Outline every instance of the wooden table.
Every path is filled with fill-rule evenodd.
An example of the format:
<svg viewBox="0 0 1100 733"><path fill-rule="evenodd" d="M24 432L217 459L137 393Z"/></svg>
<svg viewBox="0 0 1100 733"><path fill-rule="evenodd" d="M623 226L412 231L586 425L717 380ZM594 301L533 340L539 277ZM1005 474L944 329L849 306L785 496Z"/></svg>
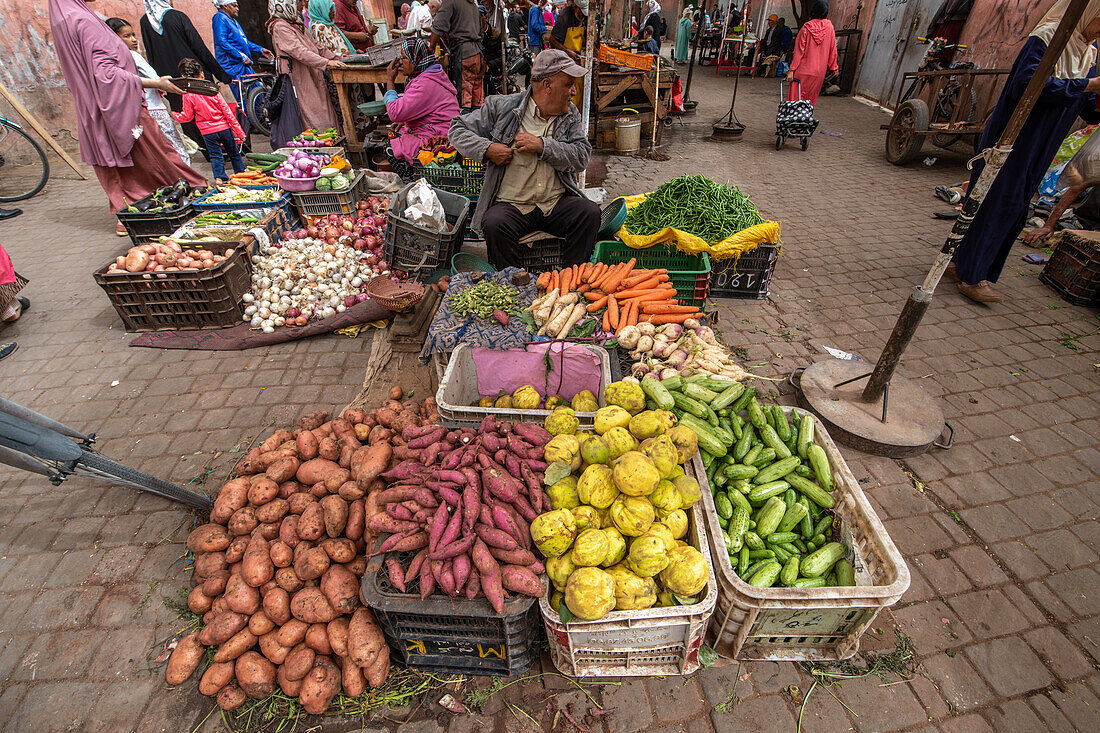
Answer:
<svg viewBox="0 0 1100 733"><path fill-rule="evenodd" d="M355 126L353 111L348 90L349 86L359 84L386 84L388 80L387 66L370 67L358 65L350 65L346 68L334 68L329 71L330 76L336 87L340 109L340 114L348 151L358 153L363 151L363 141L359 139ZM403 83L405 79L404 75L399 73L396 83Z"/></svg>

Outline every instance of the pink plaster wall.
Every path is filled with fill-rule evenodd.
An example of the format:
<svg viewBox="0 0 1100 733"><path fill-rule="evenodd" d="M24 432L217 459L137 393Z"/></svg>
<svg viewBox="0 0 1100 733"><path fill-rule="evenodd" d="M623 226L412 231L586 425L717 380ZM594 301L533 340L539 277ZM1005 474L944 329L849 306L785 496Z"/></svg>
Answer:
<svg viewBox="0 0 1100 733"><path fill-rule="evenodd" d="M75 120L71 99L52 47L47 0L0 0L0 53L4 60L0 67L0 80L70 152L77 149ZM215 9L209 0L175 0L174 7L188 14L199 33L212 50L211 19ZM115 16L127 19L136 25L144 13L143 4L138 0L106 0L89 4L94 10L108 17Z"/></svg>

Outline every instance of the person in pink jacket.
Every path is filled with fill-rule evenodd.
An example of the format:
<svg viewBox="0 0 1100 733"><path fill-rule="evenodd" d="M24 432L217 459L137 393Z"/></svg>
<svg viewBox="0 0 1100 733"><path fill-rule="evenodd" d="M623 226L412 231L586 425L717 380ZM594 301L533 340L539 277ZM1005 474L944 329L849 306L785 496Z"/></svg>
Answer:
<svg viewBox="0 0 1100 733"><path fill-rule="evenodd" d="M799 84L791 84L788 95L789 102L800 99L808 100L815 105L827 72L838 72L836 35L832 23L826 18L829 7L825 0L817 0L810 11L810 19L799 30L794 44L793 59L787 77L789 83L798 78Z"/></svg>
<svg viewBox="0 0 1100 733"><path fill-rule="evenodd" d="M451 121L462 112L457 99L457 91L444 70L437 56L431 53L426 43L417 37L403 41L402 56L392 62L388 68L387 90L384 96L388 117L398 128L399 134L390 141L390 147L386 152L394 171L404 179L412 178L412 164L422 145L434 136L447 136ZM394 88L399 70L408 77L403 94L399 95Z"/></svg>
<svg viewBox="0 0 1100 733"><path fill-rule="evenodd" d="M229 158L236 173L244 172L245 166L238 145L246 138L243 130L229 106L219 93L210 96L187 92L182 97L182 111L171 113L178 123L194 121L200 132L210 161L212 172L217 183L226 183L225 157ZM203 78L203 68L195 59L185 58L179 62L179 72L182 77Z"/></svg>

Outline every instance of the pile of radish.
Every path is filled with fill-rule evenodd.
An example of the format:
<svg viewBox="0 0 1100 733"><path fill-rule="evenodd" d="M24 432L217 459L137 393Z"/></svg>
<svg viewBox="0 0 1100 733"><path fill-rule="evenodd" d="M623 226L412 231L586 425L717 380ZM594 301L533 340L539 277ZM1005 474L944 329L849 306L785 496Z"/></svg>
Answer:
<svg viewBox="0 0 1100 733"><path fill-rule="evenodd" d="M549 505L543 492L543 447L552 436L538 424L500 422L490 415L476 428L449 430L439 425L405 426L400 433L406 444L393 450L394 457L403 460L381 476L390 486L375 500L383 512L367 520L369 529L390 533L377 550L389 553L384 562L391 585L402 592L411 592L414 583L422 600L435 593L472 599L484 596L498 614L504 613L505 591L538 598L546 591L541 577L545 566L533 554L529 523ZM417 552L405 566L400 555Z"/></svg>
<svg viewBox="0 0 1100 733"><path fill-rule="evenodd" d="M130 248L126 255L120 256L107 267L106 275L114 275L136 273L195 271L213 268L234 254L235 249L228 249L221 255L208 250L183 249L180 244L170 240L163 243L140 244Z"/></svg>
<svg viewBox="0 0 1100 733"><path fill-rule="evenodd" d="M287 159L276 168L273 174L277 177L296 179L314 179L319 177L321 168L325 167L331 158L329 155L318 153L310 153L303 150L295 150L288 155Z"/></svg>
<svg viewBox="0 0 1100 733"><path fill-rule="evenodd" d="M398 279L383 259L382 250L388 202L385 198L371 197L358 203L355 214L332 214L307 227L292 231L253 258L252 291L243 297L246 304L244 318L252 327L268 333L281 326L305 326L310 320L327 318L367 299L366 284L371 278L381 275Z"/></svg>
<svg viewBox="0 0 1100 733"><path fill-rule="evenodd" d="M430 429L440 416L431 398L422 403L394 400L374 411L348 410L332 421L323 410L301 417L297 431L278 429L236 467L237 476L222 487L210 513L210 522L191 531L186 546L194 555L194 586L186 605L202 619L203 628L182 638L169 657L165 676L169 685L183 684L202 666L199 691L215 698L223 710L237 710L249 698L261 700L280 688L285 695L298 698L307 713L322 714L340 691L352 698L383 683L389 671L389 647L370 610L360 605L359 585L366 568L365 550L377 542L370 523L385 511L378 501L389 491L380 476L388 469L403 430Z"/></svg>

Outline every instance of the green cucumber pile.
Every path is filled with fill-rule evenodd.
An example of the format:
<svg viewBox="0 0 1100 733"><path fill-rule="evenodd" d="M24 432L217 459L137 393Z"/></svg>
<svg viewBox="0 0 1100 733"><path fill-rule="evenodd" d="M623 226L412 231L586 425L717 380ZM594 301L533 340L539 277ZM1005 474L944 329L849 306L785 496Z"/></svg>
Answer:
<svg viewBox="0 0 1100 733"><path fill-rule="evenodd" d="M834 479L825 450L814 441L814 418L793 411L790 420L779 405L760 405L755 390L737 383L701 375L674 377L659 381L647 376L640 383L655 408L670 409L696 434L733 572L752 586L808 588L855 585L854 568L846 558L847 546L834 540Z"/></svg>

